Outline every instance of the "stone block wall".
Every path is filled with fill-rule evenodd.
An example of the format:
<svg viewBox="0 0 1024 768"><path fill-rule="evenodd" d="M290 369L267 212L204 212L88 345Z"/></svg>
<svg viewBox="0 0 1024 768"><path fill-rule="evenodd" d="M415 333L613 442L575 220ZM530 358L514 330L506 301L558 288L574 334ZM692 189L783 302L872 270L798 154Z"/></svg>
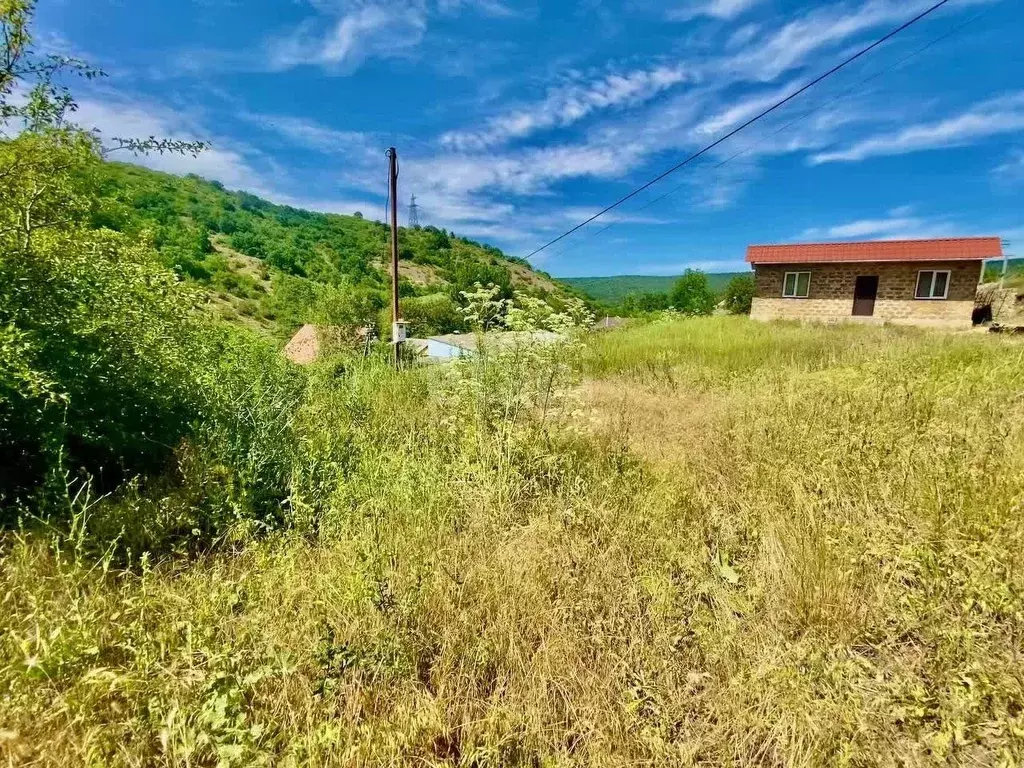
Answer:
<svg viewBox="0 0 1024 768"><path fill-rule="evenodd" d="M981 271L981 261L958 261L954 262L916 263L873 262L834 264L779 265L755 265L756 293L750 317L760 320L789 319L829 322L850 321L882 323L887 322L953 328L971 328L976 293ZM947 299L916 299L914 295L918 274L922 269L951 271ZM880 277L873 317L852 316L855 277L872 275ZM793 271L809 271L811 275L808 298L782 298L784 274Z"/></svg>

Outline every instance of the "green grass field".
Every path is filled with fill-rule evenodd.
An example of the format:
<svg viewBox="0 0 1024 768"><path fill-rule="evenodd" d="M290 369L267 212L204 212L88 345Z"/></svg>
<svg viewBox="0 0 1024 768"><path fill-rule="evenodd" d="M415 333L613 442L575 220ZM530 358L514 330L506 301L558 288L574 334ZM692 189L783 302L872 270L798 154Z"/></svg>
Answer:
<svg viewBox="0 0 1024 768"><path fill-rule="evenodd" d="M874 328L759 325L741 318L710 318L641 326L591 337L582 348L393 373L382 362L314 368L290 427L291 524L277 534L239 527L199 552L186 547L151 556L128 550L110 521L151 518L184 503L179 493L154 506L128 491L111 498L69 499L70 528L49 529L32 520L3 536L0 563L0 759L11 765L204 765L651 766L1019 765L1024 758L1024 536L1024 344L1003 338Z"/></svg>
<svg viewBox="0 0 1024 768"><path fill-rule="evenodd" d="M572 286L594 300L611 305L621 303L628 294L657 293L668 294L680 276L624 276L602 277L560 278L560 281ZM721 293L731 278L741 273L720 273L707 275L711 289L717 293Z"/></svg>

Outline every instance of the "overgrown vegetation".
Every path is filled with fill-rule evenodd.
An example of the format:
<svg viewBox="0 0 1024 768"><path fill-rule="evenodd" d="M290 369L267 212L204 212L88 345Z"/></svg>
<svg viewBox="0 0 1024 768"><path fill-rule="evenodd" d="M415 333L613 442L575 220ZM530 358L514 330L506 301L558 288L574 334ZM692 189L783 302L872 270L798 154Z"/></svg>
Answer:
<svg viewBox="0 0 1024 768"><path fill-rule="evenodd" d="M677 311L688 316L707 316L713 313L717 303L717 298L711 288L706 275L702 272L688 269L675 284L669 297L670 305Z"/></svg>
<svg viewBox="0 0 1024 768"><path fill-rule="evenodd" d="M154 514L161 505L135 496L72 502L74 525L67 534L24 532L7 536L3 569L3 717L8 755L49 764L208 763L645 764L1017 764L1024 753L1018 656L1021 619L1024 346L989 337L931 335L861 327L816 329L715 318L647 325L594 337L580 363L589 383L573 388L571 357L530 347L445 368L417 368L398 373L373 360L344 371L329 363L314 369L294 416L288 529L197 560L175 556L119 562L91 521Z"/></svg>
<svg viewBox="0 0 1024 768"><path fill-rule="evenodd" d="M756 293L756 285L752 275L736 275L730 279L723 293L723 304L725 309L732 314L743 315L750 314L753 299Z"/></svg>
<svg viewBox="0 0 1024 768"><path fill-rule="evenodd" d="M1016 258L1009 258L1006 263L1006 272L1004 276L1003 269L1004 265L1002 260L994 260L986 262L984 271L982 281L988 283L998 282L1001 279L1012 282L1015 286L1024 283L1024 259Z"/></svg>
<svg viewBox="0 0 1024 768"><path fill-rule="evenodd" d="M181 178L126 164L105 162L94 168L95 209L91 217L92 226L115 230L136 238L150 238L164 265L207 291L222 317L283 338L304 322L333 325L379 323L379 313L387 306L391 280L384 268L389 258L389 234L385 223L366 219L362 214L349 216L315 213L270 203L248 193L227 191L220 184L192 176ZM403 308L417 333L425 335L467 329L460 308L460 294L478 283L498 285L507 299L517 290L557 305L572 294L524 261L506 256L499 249L429 226L400 230L402 273L410 277L402 281Z"/></svg>
<svg viewBox="0 0 1024 768"><path fill-rule="evenodd" d="M94 138L58 121L70 104L45 76L20 117L29 129L0 148L0 386L0 760L13 765L67 766L430 765L1018 765L1024 758L1022 515L1024 507L1024 346L1010 339L865 327L811 328L725 317L666 319L585 338L586 306L475 284L453 297L470 326L559 330L560 343L495 345L481 334L479 354L445 366L393 369L383 356L337 357L297 370L260 333L211 317L202 277L183 281L167 265L176 246L156 246L145 228L96 226L113 190L95 195L94 179L108 172ZM26 42L7 61L39 73L24 35L30 4L0 5L7 41ZM351 310L371 285L345 277L309 299L316 311ZM313 280L281 270L272 274L275 299L292 308ZM409 295L427 313L452 311L435 298Z"/></svg>

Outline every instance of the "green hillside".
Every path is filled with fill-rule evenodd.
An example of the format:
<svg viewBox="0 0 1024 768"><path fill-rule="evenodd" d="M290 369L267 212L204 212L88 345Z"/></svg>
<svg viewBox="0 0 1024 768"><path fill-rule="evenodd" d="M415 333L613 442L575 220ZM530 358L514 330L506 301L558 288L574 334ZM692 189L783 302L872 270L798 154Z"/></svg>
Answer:
<svg viewBox="0 0 1024 768"><path fill-rule="evenodd" d="M1006 261L1007 272L1006 277L1018 283L1024 275L1024 258L1011 258ZM1001 259L986 261L983 279L988 282L998 281L1002 275L1003 263Z"/></svg>
<svg viewBox="0 0 1024 768"><path fill-rule="evenodd" d="M680 276L661 276L621 275L623 276L599 277L560 278L561 281L575 288L593 300L606 304L620 304L629 294L658 293L668 294ZM711 287L717 293L721 292L731 278L740 273L720 273L707 275Z"/></svg>
<svg viewBox="0 0 1024 768"><path fill-rule="evenodd" d="M178 177L123 163L102 163L92 172L99 199L92 216L92 225L135 235L148 233L166 265L209 291L210 307L228 320L284 338L304 322L339 324L376 322L381 325L390 289L387 225L361 217L318 213L275 204L245 192L236 192L196 176ZM463 327L459 293L478 283L499 285L507 298L516 290L557 302L566 289L522 260L509 257L499 250L433 226L400 231L403 310L415 335L454 331Z"/></svg>

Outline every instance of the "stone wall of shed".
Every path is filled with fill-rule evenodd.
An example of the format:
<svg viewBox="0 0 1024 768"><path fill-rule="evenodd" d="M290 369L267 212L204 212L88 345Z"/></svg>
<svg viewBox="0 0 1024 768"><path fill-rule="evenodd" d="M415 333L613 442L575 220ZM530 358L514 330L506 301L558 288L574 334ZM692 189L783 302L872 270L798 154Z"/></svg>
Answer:
<svg viewBox="0 0 1024 768"><path fill-rule="evenodd" d="M886 322L952 328L971 328L975 298L981 270L981 261L958 262L914 263L871 262L867 263L774 265L755 265L756 294L752 306L751 317L760 320L792 319L828 322L849 321L882 323ZM914 297L918 274L922 269L951 271L947 299L918 299ZM873 317L852 316L855 277L872 275L880 277ZM805 298L782 298L784 274L792 271L811 272L809 296Z"/></svg>

